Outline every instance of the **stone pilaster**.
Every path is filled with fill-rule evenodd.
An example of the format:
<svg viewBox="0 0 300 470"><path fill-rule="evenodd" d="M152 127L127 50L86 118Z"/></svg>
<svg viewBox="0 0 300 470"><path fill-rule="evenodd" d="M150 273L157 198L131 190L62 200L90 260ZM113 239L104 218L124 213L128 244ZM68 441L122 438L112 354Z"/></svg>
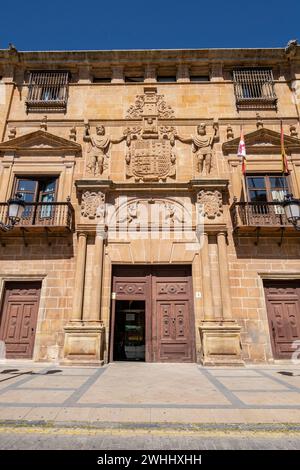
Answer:
<svg viewBox="0 0 300 470"><path fill-rule="evenodd" d="M76 365L85 364L103 364L101 358L104 330L99 318L100 312L101 285L103 240L99 241L95 247L95 254L96 278L95 282L100 280L100 285L96 287L95 292L99 289L99 294L95 298L97 304L93 304L94 311L92 313L92 321L85 321L86 316L83 311L83 303L86 261L87 234L80 231L78 238L76 270L73 309L72 319L64 328L65 332L64 355L63 364L72 364Z"/></svg>
<svg viewBox="0 0 300 470"><path fill-rule="evenodd" d="M205 365L242 365L244 364L241 358L240 333L241 327L233 320L232 320L228 265L226 237L226 230L221 230L217 232L218 259L222 306L222 317L209 320L205 318L200 327L200 334L202 346L202 363Z"/></svg>
<svg viewBox="0 0 300 470"><path fill-rule="evenodd" d="M228 264L227 250L226 235L226 231L222 231L217 234L218 254L219 263L220 279L221 290L222 308L222 314L223 320L227 320L231 319L232 315L231 310L231 302L229 281Z"/></svg>
<svg viewBox="0 0 300 470"><path fill-rule="evenodd" d="M87 234L81 231L78 235L77 253L76 270L75 279L74 296L72 317L72 321L82 321L82 312L84 289L85 270L86 260L86 252L87 238Z"/></svg>
<svg viewBox="0 0 300 470"><path fill-rule="evenodd" d="M206 321L214 319L213 303L210 266L208 246L208 233L204 232L203 237L203 242L200 253L201 255L201 261L202 283L203 297L204 319Z"/></svg>
<svg viewBox="0 0 300 470"><path fill-rule="evenodd" d="M177 82L182 83L191 81L190 80L189 71L189 67L185 64L179 64L177 67Z"/></svg>
<svg viewBox="0 0 300 470"><path fill-rule="evenodd" d="M145 68L145 72L144 81L146 83L152 83L156 82L156 67L151 65L147 65Z"/></svg>
<svg viewBox="0 0 300 470"><path fill-rule="evenodd" d="M111 83L124 83L124 70L123 66L113 66L112 69L112 76Z"/></svg>

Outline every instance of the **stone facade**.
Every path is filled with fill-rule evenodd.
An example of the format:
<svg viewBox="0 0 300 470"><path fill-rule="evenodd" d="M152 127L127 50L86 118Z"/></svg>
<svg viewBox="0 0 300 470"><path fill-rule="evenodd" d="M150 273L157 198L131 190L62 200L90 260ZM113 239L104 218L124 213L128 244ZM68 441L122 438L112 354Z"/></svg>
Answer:
<svg viewBox="0 0 300 470"><path fill-rule="evenodd" d="M101 364L109 360L112 337L112 273L114 267L125 264L133 266L189 265L192 271L192 312L195 334L193 341L196 360L205 364L234 364L274 360L264 287L264 280L300 280L299 258L300 254L299 233L289 224L283 227L276 218L263 229L260 218L256 223L246 222L234 204L245 200L247 191L237 150L242 124L247 150L247 175L281 175L280 127L282 122L289 170L289 185L295 197L300 198L300 147L299 132L300 46L292 44L285 49L151 51L19 52L13 49L0 51L0 188L1 220L5 219L5 203L15 191L17 178L44 180L56 177L55 214L47 223L42 213L25 226L20 223L12 231L0 233L0 274L2 299L8 282L42 281L32 359L38 361L59 361L66 364ZM275 99L271 106L254 99L249 108L238 107L232 75L233 69L271 69L273 74ZM53 81L47 93L39 88L41 104L35 109L35 95L28 108L30 73L41 71L69 71L65 109L50 109ZM131 236L130 233L149 234L155 209L164 211L155 236ZM176 229L189 216L188 232L182 237ZM3 299L2 312L2 336L5 311ZM168 228L168 236L162 236L165 223ZM60 98L58 93L53 99L55 107Z"/></svg>

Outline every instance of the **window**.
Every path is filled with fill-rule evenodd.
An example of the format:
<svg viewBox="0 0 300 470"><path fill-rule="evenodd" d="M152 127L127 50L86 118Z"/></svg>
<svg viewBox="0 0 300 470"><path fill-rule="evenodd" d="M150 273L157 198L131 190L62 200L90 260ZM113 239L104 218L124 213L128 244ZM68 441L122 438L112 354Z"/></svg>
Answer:
<svg viewBox="0 0 300 470"><path fill-rule="evenodd" d="M269 210L268 203L277 202L283 202L285 195L289 192L288 179L286 176L278 175L252 175L246 176L246 180L249 202L258 203L254 209L260 213L267 213ZM274 205L274 210L276 214L280 214L284 213L282 206L278 206Z"/></svg>
<svg viewBox="0 0 300 470"><path fill-rule="evenodd" d="M158 75L157 78L157 82L166 83L175 82L177 81L176 76L177 75L167 76Z"/></svg>
<svg viewBox="0 0 300 470"><path fill-rule="evenodd" d="M274 89L274 83L273 74L271 69L260 69L256 68L250 69L238 69L233 71L233 79L237 108L276 108L277 100Z"/></svg>
<svg viewBox="0 0 300 470"><path fill-rule="evenodd" d="M30 73L29 84L29 88L27 100L26 99L27 112L34 111L66 111L67 100L68 72L63 72L59 71L55 72L51 71L37 71Z"/></svg>
<svg viewBox="0 0 300 470"><path fill-rule="evenodd" d="M93 77L93 83L111 83L111 78L109 77Z"/></svg>
<svg viewBox="0 0 300 470"><path fill-rule="evenodd" d="M56 201L57 177L35 178L19 177L16 181L14 194L18 192L22 194L22 199L27 203L22 218L33 224L38 217L39 220L46 219L51 219L54 214L54 206L46 203L52 203Z"/></svg>
<svg viewBox="0 0 300 470"><path fill-rule="evenodd" d="M126 74L124 78L126 83L137 83L144 82L144 77L142 76L134 76L136 77L130 76L126 76Z"/></svg>
<svg viewBox="0 0 300 470"><path fill-rule="evenodd" d="M199 75L190 75L190 81L193 82L206 82L210 81L210 80L209 76Z"/></svg>

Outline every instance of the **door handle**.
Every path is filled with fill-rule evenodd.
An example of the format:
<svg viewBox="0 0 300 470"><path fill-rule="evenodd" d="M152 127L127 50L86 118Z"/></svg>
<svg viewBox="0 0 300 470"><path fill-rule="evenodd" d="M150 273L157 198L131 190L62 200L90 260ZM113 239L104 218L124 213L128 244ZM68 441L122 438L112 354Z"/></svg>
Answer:
<svg viewBox="0 0 300 470"><path fill-rule="evenodd" d="M276 332L274 324L272 320L271 321L271 325L273 337L275 338L276 334Z"/></svg>

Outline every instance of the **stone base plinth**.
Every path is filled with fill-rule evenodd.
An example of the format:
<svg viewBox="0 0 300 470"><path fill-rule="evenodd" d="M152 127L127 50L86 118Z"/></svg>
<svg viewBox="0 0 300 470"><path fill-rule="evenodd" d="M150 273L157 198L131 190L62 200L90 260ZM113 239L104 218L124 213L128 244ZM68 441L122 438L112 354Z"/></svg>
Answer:
<svg viewBox="0 0 300 470"><path fill-rule="evenodd" d="M238 366L245 365L241 357L241 350L240 333L241 327L234 321L204 321L199 328L202 346L201 359L202 364L208 366Z"/></svg>
<svg viewBox="0 0 300 470"><path fill-rule="evenodd" d="M104 339L104 327L102 324L93 322L93 324L82 322L76 322L68 324L64 328L65 332L64 351L64 357L60 364L65 365L103 365L102 352L103 348L102 347Z"/></svg>

